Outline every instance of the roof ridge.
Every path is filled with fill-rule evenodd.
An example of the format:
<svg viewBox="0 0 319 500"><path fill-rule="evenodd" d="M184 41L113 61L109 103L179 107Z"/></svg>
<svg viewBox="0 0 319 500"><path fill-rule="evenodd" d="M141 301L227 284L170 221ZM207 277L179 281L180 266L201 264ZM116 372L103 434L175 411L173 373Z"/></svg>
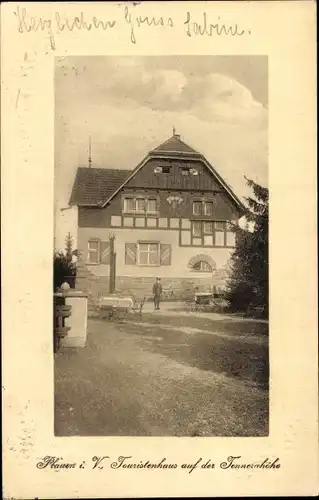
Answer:
<svg viewBox="0 0 319 500"><path fill-rule="evenodd" d="M167 153L172 152L179 153L183 153L194 154L199 155L200 153L190 146L184 141L181 138L179 134L174 133L174 134L159 145L155 148L149 152L150 154L163 152Z"/></svg>
<svg viewBox="0 0 319 500"><path fill-rule="evenodd" d="M77 170L81 169L84 170L88 170L93 171L91 170L109 171L115 171L128 172L132 172L133 169L129 169L125 168L125 169L120 168L98 167L94 167L80 166L76 168L78 169Z"/></svg>

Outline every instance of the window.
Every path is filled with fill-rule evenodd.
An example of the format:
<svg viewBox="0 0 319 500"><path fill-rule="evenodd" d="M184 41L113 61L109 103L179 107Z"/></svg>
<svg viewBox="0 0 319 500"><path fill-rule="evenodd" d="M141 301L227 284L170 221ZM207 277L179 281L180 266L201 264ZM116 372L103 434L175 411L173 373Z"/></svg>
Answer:
<svg viewBox="0 0 319 500"><path fill-rule="evenodd" d="M196 221L194 222L193 223L193 237L201 237L202 235L202 222L200 221Z"/></svg>
<svg viewBox="0 0 319 500"><path fill-rule="evenodd" d="M190 174L190 168L188 167L181 167L180 172L181 170L181 174L186 176Z"/></svg>
<svg viewBox="0 0 319 500"><path fill-rule="evenodd" d="M193 202L193 215L202 215L212 217L213 215L213 209L214 205L213 201L202 201L198 200Z"/></svg>
<svg viewBox="0 0 319 500"><path fill-rule="evenodd" d="M213 222L208 222L204 221L203 224L204 234L213 234Z"/></svg>
<svg viewBox="0 0 319 500"><path fill-rule="evenodd" d="M129 243L125 243L125 264L128 265L155 266L171 266L171 258L172 250L170 244L162 244L159 242L154 241L152 242L142 241L137 243L133 242Z"/></svg>
<svg viewBox="0 0 319 500"><path fill-rule="evenodd" d="M89 240L88 243L88 254L87 261L90 263L94 264L98 264L99 262L99 241L97 240Z"/></svg>
<svg viewBox="0 0 319 500"><path fill-rule="evenodd" d="M141 198L137 198L139 199L136 199L135 211L139 213L144 212L145 210L145 199Z"/></svg>
<svg viewBox="0 0 319 500"><path fill-rule="evenodd" d="M234 238L228 236L231 232L226 230L226 222L224 221L192 220L192 240L191 244L194 246L214 246L219 247L230 246L234 246Z"/></svg>
<svg viewBox="0 0 319 500"><path fill-rule="evenodd" d="M224 231L225 229L225 222L217 221L215 223L215 230L220 231Z"/></svg>
<svg viewBox="0 0 319 500"><path fill-rule="evenodd" d="M196 215L201 215L202 213L202 202L200 201L194 201L193 204L193 214Z"/></svg>
<svg viewBox="0 0 319 500"><path fill-rule="evenodd" d="M138 243L137 250L137 262L139 265L152 266L157 266L159 262L159 244L157 243Z"/></svg>
<svg viewBox="0 0 319 500"><path fill-rule="evenodd" d="M156 199L148 199L147 202L147 207L146 209L147 213L156 213L157 211L157 206Z"/></svg>
<svg viewBox="0 0 319 500"><path fill-rule="evenodd" d="M204 215L208 216L212 216L213 214L213 202L205 202L204 205Z"/></svg>
<svg viewBox="0 0 319 500"><path fill-rule="evenodd" d="M194 264L193 269L194 271L203 272L212 272L212 268L208 262L204 261L199 261Z"/></svg>
<svg viewBox="0 0 319 500"><path fill-rule="evenodd" d="M169 174L171 170L171 167L169 166L159 166L154 168L154 173L158 173Z"/></svg>
<svg viewBox="0 0 319 500"><path fill-rule="evenodd" d="M135 198L131 197L129 198L124 198L124 213L134 213L139 214L150 213L154 214L157 213L157 198L149 198L137 197Z"/></svg>
<svg viewBox="0 0 319 500"><path fill-rule="evenodd" d="M102 241L98 239L92 239L88 241L88 247L87 262L90 264L101 264L110 265L110 251L111 253L110 241Z"/></svg>
<svg viewBox="0 0 319 500"><path fill-rule="evenodd" d="M135 200L132 198L125 198L124 203L124 212L128 213L136 211L135 210Z"/></svg>

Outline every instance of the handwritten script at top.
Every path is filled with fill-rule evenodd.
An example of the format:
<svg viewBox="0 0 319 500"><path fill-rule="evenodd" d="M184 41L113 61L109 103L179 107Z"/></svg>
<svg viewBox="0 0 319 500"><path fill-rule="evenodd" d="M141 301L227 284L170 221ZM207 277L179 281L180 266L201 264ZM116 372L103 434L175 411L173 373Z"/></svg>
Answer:
<svg viewBox="0 0 319 500"><path fill-rule="evenodd" d="M218 15L215 20L211 20L205 11L196 18L190 11L186 12L186 16L180 21L176 22L171 17L139 15L135 15L137 11L126 6L118 19L100 19L94 16L88 17L81 11L78 16L68 17L62 18L60 13L56 11L52 18L38 17L29 15L27 8L18 6L14 13L18 22L17 26L19 33L42 32L48 35L50 42L51 49L55 51L56 47L55 35L64 32L75 32L81 30L89 32L95 30L108 32L116 29L119 25L123 24L127 26L130 40L135 45L137 41L136 34L139 29L144 28L157 28L172 29L178 24L182 24L186 36L190 38L196 36L215 37L213 36L226 37L240 37L251 34L250 29L244 29L237 24L225 24Z"/></svg>

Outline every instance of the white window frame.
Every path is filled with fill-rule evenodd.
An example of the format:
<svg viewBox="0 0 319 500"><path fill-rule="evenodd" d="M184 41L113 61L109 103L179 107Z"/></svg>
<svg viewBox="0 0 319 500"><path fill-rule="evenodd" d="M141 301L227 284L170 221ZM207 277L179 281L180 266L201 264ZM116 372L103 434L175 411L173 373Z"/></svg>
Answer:
<svg viewBox="0 0 319 500"><path fill-rule="evenodd" d="M90 264L96 265L100 263L100 241L92 238L88 240L88 244L87 261ZM90 259L90 255L92 252L97 255L97 260L96 262L92 262ZM97 249L90 249L90 244L92 243L97 244Z"/></svg>
<svg viewBox="0 0 319 500"><path fill-rule="evenodd" d="M218 232L216 231L221 232L225 231L226 227L226 221L215 221L214 224L214 231L216 232ZM218 224L222 224L222 228L218 227Z"/></svg>
<svg viewBox="0 0 319 500"><path fill-rule="evenodd" d="M192 228L192 234L193 238L202 238L203 232L203 226L202 221L193 221ZM195 234L195 226L198 225L200 230L200 234Z"/></svg>
<svg viewBox="0 0 319 500"><path fill-rule="evenodd" d="M210 221L204 221L206 220L202 221L202 233L205 235L213 235L214 233L214 222ZM211 226L211 231L207 231L206 228L206 224L210 224Z"/></svg>
<svg viewBox="0 0 319 500"><path fill-rule="evenodd" d="M146 197L138 196L134 198L134 205L135 205L134 209L134 213L139 214L144 214L146 211L146 206L147 200L144 198ZM144 210L140 210L136 207L138 207L138 200L143 200L144 204Z"/></svg>
<svg viewBox="0 0 319 500"><path fill-rule="evenodd" d="M135 201L134 197L124 197L124 202L123 206L124 210L124 213L129 214L135 213ZM134 205L134 206L133 210L128 210L127 204L129 200L132 200Z"/></svg>
<svg viewBox="0 0 319 500"><path fill-rule="evenodd" d="M214 221L207 219L203 219L199 218L197 219L192 219L192 227L191 231L192 237L192 246L198 246L198 243L193 243L193 239L201 239L202 243L200 244L203 246L208 246L221 248L222 247L232 247L231 245L227 245L227 238L226 221ZM206 235L213 236L213 245L205 245L204 239ZM221 245L216 244L217 235L223 234L223 244ZM212 232L207 231L205 227L206 224L212 224ZM222 223L225 229L216 229L216 223L218 224ZM195 233L195 228L198 224L198 234ZM199 232L199 226L200 228L200 235Z"/></svg>
<svg viewBox="0 0 319 500"><path fill-rule="evenodd" d="M155 267L159 266L160 252L160 243L155 241L156 242L149 242L145 241L145 242L142 241L137 243L137 265L142 266L151 267ZM148 257L147 261L149 261L145 264L140 262L140 246L143 245L148 245L148 251L146 252L141 252L143 253L147 253ZM154 253L150 251L150 246L152 245L156 245L157 247L157 262L154 264L150 263L150 253Z"/></svg>
<svg viewBox="0 0 319 500"><path fill-rule="evenodd" d="M180 167L180 169L181 175L185 176L189 176L190 174L190 172L191 168L189 167Z"/></svg>
<svg viewBox="0 0 319 500"><path fill-rule="evenodd" d="M195 272L212 273L213 271L211 266L207 261L201 260L202 261L197 261L193 266L193 271ZM209 268L210 269L204 269L202 268L202 264L206 264ZM195 269L195 267L197 264L201 264L200 269Z"/></svg>
<svg viewBox="0 0 319 500"><path fill-rule="evenodd" d="M126 196L124 197L123 208L123 213L126 214L139 214L137 215L146 214L157 214L158 210L157 205L159 200L155 197L149 196L151 197L137 196ZM154 211L150 210L148 210L148 204L149 200L154 200L155 202L155 209ZM137 205L138 207L138 200L144 200L144 210L138 210ZM133 200L134 207L133 210L128 210L127 205L128 200Z"/></svg>
<svg viewBox="0 0 319 500"><path fill-rule="evenodd" d="M145 210L147 214L156 214L157 212L157 199L152 197L145 199L146 203L146 210ZM153 211L154 210L149 210L148 208L148 204L150 201L154 201L155 203L155 210Z"/></svg>
<svg viewBox="0 0 319 500"><path fill-rule="evenodd" d="M193 200L193 204L192 209L193 215L198 216L202 216L202 205L203 205L202 201L198 200ZM195 204L200 204L200 213L197 213L195 210Z"/></svg>
<svg viewBox="0 0 319 500"><path fill-rule="evenodd" d="M213 216L213 202L211 201L205 201L204 204L204 215L207 216L211 216L209 217ZM207 213L207 206L208 204L211 205L212 209L211 213Z"/></svg>

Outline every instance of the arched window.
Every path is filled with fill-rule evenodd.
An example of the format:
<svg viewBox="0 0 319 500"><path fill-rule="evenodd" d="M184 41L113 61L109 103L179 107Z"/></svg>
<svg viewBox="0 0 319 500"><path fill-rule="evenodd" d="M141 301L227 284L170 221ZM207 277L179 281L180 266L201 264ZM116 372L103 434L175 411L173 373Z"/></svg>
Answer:
<svg viewBox="0 0 319 500"><path fill-rule="evenodd" d="M216 263L211 257L211 256L204 254L200 254L191 258L188 264L188 266L192 271L197 272L205 272L214 273L216 270Z"/></svg>
<svg viewBox="0 0 319 500"><path fill-rule="evenodd" d="M194 271L203 272L212 272L212 268L210 264L207 262L202 260L197 262L193 265L193 269Z"/></svg>

